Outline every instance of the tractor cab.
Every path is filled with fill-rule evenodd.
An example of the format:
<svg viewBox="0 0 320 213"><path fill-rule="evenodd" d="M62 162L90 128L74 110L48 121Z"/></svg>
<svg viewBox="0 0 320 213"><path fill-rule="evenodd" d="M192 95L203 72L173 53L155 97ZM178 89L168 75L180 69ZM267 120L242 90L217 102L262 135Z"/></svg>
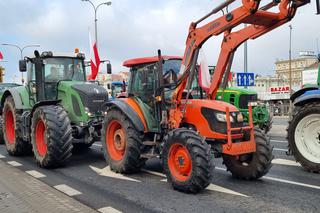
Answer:
<svg viewBox="0 0 320 213"><path fill-rule="evenodd" d="M25 60L20 61L20 71L27 71L27 83L29 90L34 97L33 101L52 100L57 100L57 91L58 84L62 81L73 81L86 82L86 76L84 62L84 54L79 53L76 55L55 55L54 57L52 52L43 52L40 57L42 61L40 61L35 58L28 58ZM40 62L41 69L38 71L36 71L37 62Z"/></svg>
<svg viewBox="0 0 320 213"><path fill-rule="evenodd" d="M152 131L160 131L159 126L160 120L160 115L157 113L155 97L159 88L158 63L159 59L157 55L153 57L150 57L133 59L125 61L123 65L130 68L131 77L130 77L127 94L129 98L134 99L140 108L144 118L145 118L147 127ZM181 57L171 56L162 56L163 62L162 66L163 70L163 84L173 84L177 81L179 74L181 63ZM165 100L171 100L172 90L165 90Z"/></svg>

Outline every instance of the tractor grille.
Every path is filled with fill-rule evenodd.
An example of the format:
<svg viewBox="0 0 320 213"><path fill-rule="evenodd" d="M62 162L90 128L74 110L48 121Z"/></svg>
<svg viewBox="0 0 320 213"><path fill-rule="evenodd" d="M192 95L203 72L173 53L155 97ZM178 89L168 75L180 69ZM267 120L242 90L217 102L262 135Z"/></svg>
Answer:
<svg viewBox="0 0 320 213"><path fill-rule="evenodd" d="M79 93L82 102L84 106L88 108L91 113L95 113L103 110L104 105L106 102L108 97L107 95L107 91L102 87L98 85L90 83L84 83L86 84L81 84L73 85L72 88Z"/></svg>
<svg viewBox="0 0 320 213"><path fill-rule="evenodd" d="M227 126L226 122L221 122L216 119L213 109L203 107L201 110L202 115L204 116L209 124L211 130L215 132L226 134L227 132ZM233 128L242 127L244 123L240 122L234 122L236 123L231 123L231 127ZM237 120L236 115L233 117L235 121ZM238 132L233 132L234 134Z"/></svg>

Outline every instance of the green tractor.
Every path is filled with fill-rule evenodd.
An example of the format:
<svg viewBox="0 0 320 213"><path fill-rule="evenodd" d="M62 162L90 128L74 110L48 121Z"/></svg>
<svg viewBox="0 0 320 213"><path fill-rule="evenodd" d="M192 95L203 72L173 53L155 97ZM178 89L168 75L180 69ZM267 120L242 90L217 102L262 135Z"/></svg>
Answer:
<svg viewBox="0 0 320 213"><path fill-rule="evenodd" d="M249 113L248 106L251 105L252 107L253 121L254 125L258 127L266 133L271 129L272 125L272 117L268 110L268 108L265 104L258 101L257 92L247 89L227 87L226 89L219 89L217 95L217 100L221 100L230 103L238 108L241 113L243 114L244 118L244 122L249 122Z"/></svg>
<svg viewBox="0 0 320 213"><path fill-rule="evenodd" d="M27 80L26 85L8 89L3 94L1 100L3 132L6 148L9 154L13 156L23 155L33 151L36 161L41 168L57 167L65 164L72 154L73 148L85 148L89 147L96 141L100 141L100 132L102 121L104 114L104 105L108 99L106 90L101 86L86 81L86 76L84 58L84 54L80 53L68 55L55 55L51 52L44 52L40 55L38 51L35 51L35 57L31 58L26 57L24 60L19 61L19 67L21 72L27 72Z"/></svg>

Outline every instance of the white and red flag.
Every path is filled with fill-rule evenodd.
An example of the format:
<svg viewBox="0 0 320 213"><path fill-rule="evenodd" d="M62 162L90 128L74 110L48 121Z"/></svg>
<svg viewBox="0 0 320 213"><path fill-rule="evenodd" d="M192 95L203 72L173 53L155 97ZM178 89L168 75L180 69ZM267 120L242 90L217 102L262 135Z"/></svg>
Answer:
<svg viewBox="0 0 320 213"><path fill-rule="evenodd" d="M207 60L204 53L203 52L202 48L200 51L200 63L198 79L199 81L199 86L206 92L208 92L211 84L211 78L210 73L208 67Z"/></svg>
<svg viewBox="0 0 320 213"><path fill-rule="evenodd" d="M90 47L90 59L91 71L91 75L88 76L88 80L95 80L99 71L99 68L101 63L97 47L96 42L97 41L92 42L91 35L91 33L89 33Z"/></svg>
<svg viewBox="0 0 320 213"><path fill-rule="evenodd" d="M0 60L3 60L3 56L1 52L0 53Z"/></svg>

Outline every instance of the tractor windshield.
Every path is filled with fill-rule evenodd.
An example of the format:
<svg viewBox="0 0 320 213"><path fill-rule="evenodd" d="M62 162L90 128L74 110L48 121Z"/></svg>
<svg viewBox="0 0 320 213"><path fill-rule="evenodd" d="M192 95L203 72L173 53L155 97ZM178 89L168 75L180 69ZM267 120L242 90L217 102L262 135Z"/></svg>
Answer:
<svg viewBox="0 0 320 213"><path fill-rule="evenodd" d="M45 81L50 82L56 82L60 80L86 81L85 80L85 74L83 60L74 58L49 58L45 60L44 72L45 80Z"/></svg>

